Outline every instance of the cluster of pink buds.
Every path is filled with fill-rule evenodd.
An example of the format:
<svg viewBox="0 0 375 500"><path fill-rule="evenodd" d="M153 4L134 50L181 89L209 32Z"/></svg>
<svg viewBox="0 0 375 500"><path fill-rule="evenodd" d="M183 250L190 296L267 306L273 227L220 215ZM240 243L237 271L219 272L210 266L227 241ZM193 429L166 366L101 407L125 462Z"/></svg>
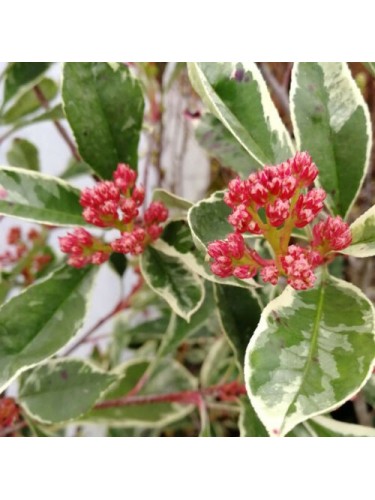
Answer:
<svg viewBox="0 0 375 500"><path fill-rule="evenodd" d="M212 272L221 277L233 276L244 279L254 277L260 270L260 275L264 282L276 285L280 276L284 276L292 287L298 290L304 290L312 287L316 279L314 268L332 259L333 252L341 250L350 245L352 239L349 227L340 217L329 217L315 225L312 229L313 239L307 247L290 244L293 230L303 228L312 222L322 210L327 193L321 188L308 189L318 175L318 169L307 152L299 152L292 158L276 166L266 166L263 170L251 174L244 180L237 178L231 181L224 196L224 202L233 210L227 219L236 231L224 240L214 241L208 245L208 254L213 260L211 267ZM274 259L264 259L245 244L242 233L250 233L254 235L261 235L269 242L274 254Z"/></svg>
<svg viewBox="0 0 375 500"><path fill-rule="evenodd" d="M162 202L155 201L144 211L143 218L139 218L139 209L143 202L145 194L143 187L135 185L137 178L137 173L125 164L118 164L117 168L113 175L113 181L101 181L91 188L86 188L81 192L80 203L83 208L83 217L86 222L101 228L110 228L119 230L121 236L106 244L102 239L92 236L86 229L79 228L59 239L61 250L69 255L68 262L71 266L79 268L89 264L101 264L109 259L112 252L135 255L142 253L147 245L159 238L163 230L162 223L166 221L168 216L168 211Z"/></svg>
<svg viewBox="0 0 375 500"><path fill-rule="evenodd" d="M0 400L0 429L9 427L18 419L19 415L19 408L13 398L6 397L2 397Z"/></svg>
<svg viewBox="0 0 375 500"><path fill-rule="evenodd" d="M25 265L19 271L23 276L27 285L34 281L36 276L52 259L51 254L46 250L45 245L38 245L41 238L41 233L32 227L24 237L20 227L16 226L10 228L7 237L7 243L10 247L2 254L0 254L0 266L10 272L20 262L25 258ZM32 252L31 258L26 257ZM36 244L37 250L33 249Z"/></svg>

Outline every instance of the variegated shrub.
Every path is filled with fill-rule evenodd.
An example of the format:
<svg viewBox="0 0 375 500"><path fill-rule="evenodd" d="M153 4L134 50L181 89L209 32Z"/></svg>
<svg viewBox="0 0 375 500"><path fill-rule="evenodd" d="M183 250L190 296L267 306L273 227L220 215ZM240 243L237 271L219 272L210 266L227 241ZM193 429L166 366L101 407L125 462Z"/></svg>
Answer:
<svg viewBox="0 0 375 500"><path fill-rule="evenodd" d="M25 138L14 138L7 153L8 165L0 166L0 211L3 227L15 217L27 222L3 230L5 248L0 251L0 435L45 436L66 435L67 424L78 436L94 430L108 436L223 436L264 437L375 436L374 421L375 298L371 259L375 254L375 208L372 188L373 164L371 157L373 131L368 104L375 102L372 65L337 63L231 63L64 63L61 93L49 74L52 63L9 63L3 72L0 145L18 131L45 121L56 127L73 157L59 178L41 171L37 147ZM211 184L204 195L197 193L194 202L182 197L181 178L184 149L192 132L211 162ZM85 321L93 292L114 296L111 310L95 311L95 320ZM174 154L165 154L167 130L184 129L172 142ZM95 285L99 268L115 286L101 291ZM180 121L172 119L173 104L185 99L186 109L179 109ZM201 167L189 163L189 170L199 177Z"/></svg>

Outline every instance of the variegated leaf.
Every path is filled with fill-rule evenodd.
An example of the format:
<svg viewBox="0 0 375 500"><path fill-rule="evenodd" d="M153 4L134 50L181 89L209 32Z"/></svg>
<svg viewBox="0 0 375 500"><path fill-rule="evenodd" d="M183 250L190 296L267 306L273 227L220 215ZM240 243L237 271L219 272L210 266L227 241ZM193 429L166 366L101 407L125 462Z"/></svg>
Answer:
<svg viewBox="0 0 375 500"><path fill-rule="evenodd" d="M373 206L353 222L350 227L352 235L352 244L347 248L340 252L344 254L362 258L365 257L370 257L375 255L375 206Z"/></svg>
<svg viewBox="0 0 375 500"><path fill-rule="evenodd" d="M263 78L255 63L245 62L226 63L188 63L189 76L193 86L208 108L224 125L251 157L253 162L261 166L265 164L273 164L283 161L292 155L293 147L290 137L277 112Z"/></svg>
<svg viewBox="0 0 375 500"><path fill-rule="evenodd" d="M27 288L4 304L0 309L0 392L4 390L16 376L53 355L64 346L75 336L82 324L87 309L89 297L96 269L88 267L81 269L76 269L69 266L65 266L58 269L44 279Z"/></svg>
<svg viewBox="0 0 375 500"><path fill-rule="evenodd" d="M25 373L21 380L19 392L19 401L24 410L34 419L48 424L66 422L76 419L91 409L112 383L116 381L119 377L113 374L102 372L85 360L71 359L56 359L43 364Z"/></svg>
<svg viewBox="0 0 375 500"><path fill-rule="evenodd" d="M267 431L254 410L249 400L245 397L241 397L240 404L240 414L238 424L240 432L240 437L269 437Z"/></svg>
<svg viewBox="0 0 375 500"><path fill-rule="evenodd" d="M2 166L0 169L0 185L5 191L4 195L0 198L0 214L52 225L83 225L84 221L82 217L82 208L79 203L79 190L58 178L32 171L20 168L6 167Z"/></svg>
<svg viewBox="0 0 375 500"><path fill-rule="evenodd" d="M367 106L356 83L353 78L346 63L296 63L293 69L291 91L291 113L298 149L308 151L319 168L319 183L327 192L327 205L333 213L346 217L360 190L369 164L372 141L371 123Z"/></svg>
<svg viewBox="0 0 375 500"><path fill-rule="evenodd" d="M142 273L148 285L169 304L173 311L187 321L189 321L194 312L198 310L204 299L204 287L201 278L194 273L178 258L169 256L149 246L142 255L140 262Z"/></svg>
<svg viewBox="0 0 375 500"><path fill-rule="evenodd" d="M373 305L359 289L348 283L326 275L312 290L298 292L289 287L278 297L268 304L262 314L260 322L248 346L245 362L245 380L250 401L270 434L276 436L285 435L299 423L316 415L330 411L349 399L365 384L371 373L375 354L375 318Z"/></svg>

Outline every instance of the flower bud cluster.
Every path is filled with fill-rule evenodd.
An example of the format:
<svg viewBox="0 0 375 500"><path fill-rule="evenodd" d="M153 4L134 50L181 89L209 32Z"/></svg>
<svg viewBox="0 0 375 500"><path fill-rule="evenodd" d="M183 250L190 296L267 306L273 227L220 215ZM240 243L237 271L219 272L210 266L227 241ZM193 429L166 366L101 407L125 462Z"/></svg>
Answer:
<svg viewBox="0 0 375 500"><path fill-rule="evenodd" d="M321 188L308 189L318 175L318 169L307 152L298 152L294 157L276 166L266 166L263 170L251 174L244 180L237 178L231 181L224 196L224 202L233 210L227 219L236 231L224 240L214 241L208 245L208 254L212 258L211 269L213 273L221 277L234 276L238 278L251 278L259 271L264 282L276 285L280 276L285 276L292 287L298 290L304 290L312 287L316 279L314 269L332 257L327 254L341 250L349 245L352 239L349 227L340 217L329 217L312 228L313 239L307 248L289 244L293 230L303 228L312 222L322 210L327 193ZM246 245L242 236L243 233L263 235L273 249L274 259L264 259Z"/></svg>
<svg viewBox="0 0 375 500"><path fill-rule="evenodd" d="M125 164L118 164L117 168L113 175L113 181L101 181L91 188L86 188L81 192L80 203L83 208L83 217L86 222L101 228L112 228L120 231L120 236L109 243L94 237L84 229L76 229L60 239L60 247L63 252L69 254L68 263L77 268L90 264L101 264L109 259L111 253L116 252L135 255L141 254L147 245L159 238L163 230L162 223L166 221L168 216L168 211L161 201L152 202L145 211L142 220L139 216L139 208L144 201L145 193L143 187L135 185L137 178L137 173Z"/></svg>

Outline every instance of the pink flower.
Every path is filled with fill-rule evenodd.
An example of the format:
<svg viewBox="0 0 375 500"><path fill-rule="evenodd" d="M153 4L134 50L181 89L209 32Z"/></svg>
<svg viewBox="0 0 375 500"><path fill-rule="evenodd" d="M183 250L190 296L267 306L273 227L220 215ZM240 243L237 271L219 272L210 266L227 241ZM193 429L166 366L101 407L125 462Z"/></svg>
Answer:
<svg viewBox="0 0 375 500"><path fill-rule="evenodd" d="M271 264L271 265L266 266L261 270L260 274L264 282L268 282L274 285L276 285L278 281L279 276L279 272L275 264Z"/></svg>
<svg viewBox="0 0 375 500"><path fill-rule="evenodd" d="M326 220L316 224L313 228L313 238L312 247L322 251L320 253L327 253L330 251L339 251L349 246L352 241L352 237L349 225L343 221L340 216L332 217L328 216Z"/></svg>
<svg viewBox="0 0 375 500"><path fill-rule="evenodd" d="M240 179L241 178L237 177L229 182L228 186L228 190L224 196L224 202L233 209L238 205L243 204L246 206L250 205L251 197L249 191L249 183Z"/></svg>
<svg viewBox="0 0 375 500"><path fill-rule="evenodd" d="M109 250L100 240L93 237L89 232L82 228L77 228L71 233L67 233L67 235L59 238L60 248L62 252L69 254L68 262L71 266L79 268L84 266L90 263L95 264L100 264L108 260L110 254Z"/></svg>
<svg viewBox="0 0 375 500"><path fill-rule="evenodd" d="M277 199L275 202L266 206L266 214L269 221L272 226L277 227L281 225L289 216L290 202L281 200L282 199Z"/></svg>
<svg viewBox="0 0 375 500"><path fill-rule="evenodd" d="M165 222L168 217L168 211L162 202L158 201L153 201L150 205L144 214L144 220L146 225L152 225L150 224Z"/></svg>

